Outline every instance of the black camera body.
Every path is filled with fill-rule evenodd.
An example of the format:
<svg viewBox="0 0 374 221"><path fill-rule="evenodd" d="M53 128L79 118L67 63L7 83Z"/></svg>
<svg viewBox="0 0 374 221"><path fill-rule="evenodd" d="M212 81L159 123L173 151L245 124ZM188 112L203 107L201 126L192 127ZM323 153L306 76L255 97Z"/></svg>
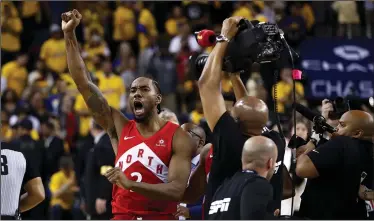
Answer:
<svg viewBox="0 0 374 221"><path fill-rule="evenodd" d="M331 102L333 106L333 111L329 113L328 117L332 120L336 120L340 119L342 115L346 112L350 110L350 101L342 97L338 97L334 100L329 102Z"/></svg>
<svg viewBox="0 0 374 221"><path fill-rule="evenodd" d="M281 31L276 24L260 22L256 20L250 21L242 18L238 25L239 30L235 37L230 41L223 61L223 71L232 73L241 71L248 70L253 62L262 63L271 62L279 59L281 53L285 47L284 42L281 35ZM202 54L197 57L195 64L196 72L201 72L206 62L208 55Z"/></svg>

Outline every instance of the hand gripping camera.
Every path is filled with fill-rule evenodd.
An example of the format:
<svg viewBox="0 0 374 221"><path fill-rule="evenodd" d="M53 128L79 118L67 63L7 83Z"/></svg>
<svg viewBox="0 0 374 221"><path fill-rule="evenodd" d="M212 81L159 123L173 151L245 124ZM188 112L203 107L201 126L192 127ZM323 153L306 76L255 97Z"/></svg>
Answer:
<svg viewBox="0 0 374 221"><path fill-rule="evenodd" d="M256 20L250 21L243 19L238 24L239 30L235 37L230 41L223 62L223 71L230 72L230 73L248 70L253 62L262 63L271 62L279 59L281 53L286 46L288 46L283 36L283 31L279 29L277 25L275 24L260 22ZM203 69L208 57L208 54L201 54L196 58L195 65L196 71L200 73Z"/></svg>

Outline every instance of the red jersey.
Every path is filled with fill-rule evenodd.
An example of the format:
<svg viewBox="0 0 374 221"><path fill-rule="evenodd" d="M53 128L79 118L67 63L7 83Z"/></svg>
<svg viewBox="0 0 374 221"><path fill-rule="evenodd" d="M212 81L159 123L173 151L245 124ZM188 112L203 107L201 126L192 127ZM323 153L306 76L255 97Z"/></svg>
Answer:
<svg viewBox="0 0 374 221"><path fill-rule="evenodd" d="M116 158L115 166L120 167L128 179L138 182L143 182L151 184L168 183L168 168L172 154L172 147L173 135L179 126L170 122L168 122L157 132L149 138L145 138L138 132L135 121L130 121L123 129L119 140L118 151ZM112 195L112 211L114 216L124 215L128 214L136 216L148 216L167 215L175 213L177 208L177 202L152 200L142 195L129 190L123 189L114 184Z"/></svg>
<svg viewBox="0 0 374 221"><path fill-rule="evenodd" d="M207 177L206 178L207 180L206 181L208 182L209 175L212 163L213 157L213 146L211 146L211 147L208 152L208 153L205 158L205 172Z"/></svg>

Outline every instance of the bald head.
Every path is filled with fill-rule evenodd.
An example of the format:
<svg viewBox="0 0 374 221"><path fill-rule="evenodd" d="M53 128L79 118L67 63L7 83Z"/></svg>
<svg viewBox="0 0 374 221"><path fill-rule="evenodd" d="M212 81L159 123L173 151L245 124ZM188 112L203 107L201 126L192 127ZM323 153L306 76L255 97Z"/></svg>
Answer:
<svg viewBox="0 0 374 221"><path fill-rule="evenodd" d="M244 131L242 132L251 135L260 135L262 130L266 125L268 121L268 108L266 104L261 100L255 97L249 96L245 96L237 101L231 111L232 117L238 119Z"/></svg>
<svg viewBox="0 0 374 221"><path fill-rule="evenodd" d="M368 113L364 111L358 110L353 110L347 112L340 117L338 128L337 126L338 131L336 135L353 137L366 140L371 140L374 135L374 121L373 116Z"/></svg>
<svg viewBox="0 0 374 221"><path fill-rule="evenodd" d="M261 172L264 177L268 177L270 179L274 171L275 162L277 158L278 153L276 145L272 140L266 137L262 136L256 136L250 138L245 142L242 153L242 163L243 169L256 170L261 176Z"/></svg>

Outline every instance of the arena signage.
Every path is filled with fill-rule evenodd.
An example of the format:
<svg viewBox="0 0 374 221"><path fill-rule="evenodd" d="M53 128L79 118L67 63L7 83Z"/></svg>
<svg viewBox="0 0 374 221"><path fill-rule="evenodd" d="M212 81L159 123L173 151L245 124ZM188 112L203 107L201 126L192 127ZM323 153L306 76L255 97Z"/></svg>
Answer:
<svg viewBox="0 0 374 221"><path fill-rule="evenodd" d="M345 97L353 91L362 98L368 98L373 96L374 92L374 44L368 39L356 39L320 38L313 38L304 41L300 48L301 62L302 68L307 75L309 80L306 89L306 96L312 99L333 98L337 96Z"/></svg>

